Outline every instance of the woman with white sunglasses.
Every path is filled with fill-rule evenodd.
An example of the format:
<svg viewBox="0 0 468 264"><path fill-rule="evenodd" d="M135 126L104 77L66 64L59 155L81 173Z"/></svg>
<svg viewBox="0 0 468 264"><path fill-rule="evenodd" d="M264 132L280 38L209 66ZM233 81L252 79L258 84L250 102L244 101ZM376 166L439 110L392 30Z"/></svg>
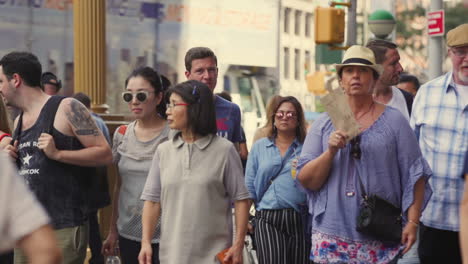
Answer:
<svg viewBox="0 0 468 264"><path fill-rule="evenodd" d="M141 219L143 203L140 199L153 156L158 145L168 139L169 129L166 119L166 106L164 98L164 94L170 84L167 79L149 67L135 69L125 82L126 91L122 93L123 100L128 103L129 108L136 120L128 125L119 127L114 134L113 147L114 162L119 170L116 184L114 188L114 196L112 206L112 214L109 234L103 246L103 255L116 255L117 240L123 263L137 263L140 249L142 232ZM160 233L159 224L152 237L153 256L152 263L159 263L159 237Z"/></svg>

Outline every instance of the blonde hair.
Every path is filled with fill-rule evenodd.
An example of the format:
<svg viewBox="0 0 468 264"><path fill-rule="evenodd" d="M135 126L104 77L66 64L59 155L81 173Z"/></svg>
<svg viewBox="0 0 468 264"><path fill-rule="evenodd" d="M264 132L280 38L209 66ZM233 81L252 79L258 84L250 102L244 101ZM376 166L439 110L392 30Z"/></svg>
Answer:
<svg viewBox="0 0 468 264"><path fill-rule="evenodd" d="M9 121L8 112L3 100L4 99L0 97L0 131L4 132L5 133L11 134L11 131Z"/></svg>
<svg viewBox="0 0 468 264"><path fill-rule="evenodd" d="M259 139L265 137L266 137L272 133L272 127L274 119L274 114L276 110L278 103L283 97L279 95L273 95L273 96L269 98L266 108L266 115L267 121L265 125L257 129L254 136L253 143L254 143Z"/></svg>
<svg viewBox="0 0 468 264"><path fill-rule="evenodd" d="M278 106L278 104L283 98L282 96L278 95L273 95L269 100L267 104L266 111L267 119L267 123L262 127L265 128L271 128L272 125L274 120L274 114Z"/></svg>

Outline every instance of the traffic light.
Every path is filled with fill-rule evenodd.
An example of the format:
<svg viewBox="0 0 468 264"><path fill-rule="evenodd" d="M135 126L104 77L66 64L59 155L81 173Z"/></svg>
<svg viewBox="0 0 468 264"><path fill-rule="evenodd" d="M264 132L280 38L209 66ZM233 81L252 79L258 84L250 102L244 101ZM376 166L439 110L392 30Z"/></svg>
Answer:
<svg viewBox="0 0 468 264"><path fill-rule="evenodd" d="M315 43L320 44L336 44L345 42L344 41L345 13L343 9L336 8L332 7L317 7L315 11Z"/></svg>
<svg viewBox="0 0 468 264"><path fill-rule="evenodd" d="M314 73L308 74L306 77L307 87L309 91L315 95L323 95L327 93L326 89L325 88L325 77L326 73L322 72L316 72Z"/></svg>

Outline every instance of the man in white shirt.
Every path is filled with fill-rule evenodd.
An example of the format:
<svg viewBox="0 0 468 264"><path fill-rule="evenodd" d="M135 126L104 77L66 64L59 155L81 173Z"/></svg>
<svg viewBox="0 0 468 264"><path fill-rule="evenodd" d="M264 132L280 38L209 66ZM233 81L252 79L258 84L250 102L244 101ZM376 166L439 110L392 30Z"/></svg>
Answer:
<svg viewBox="0 0 468 264"><path fill-rule="evenodd" d="M409 123L411 109L413 100L413 96L407 92L396 87L403 69L400 63L400 56L395 43L383 40L375 39L368 42L366 46L374 52L376 63L381 64L384 70L374 87L374 100L383 104L396 108L401 112ZM419 259L417 251L418 245L418 241L416 241L412 248L397 262L400 264L415 264L419 263Z"/></svg>
<svg viewBox="0 0 468 264"><path fill-rule="evenodd" d="M376 59L376 63L383 65L384 70L374 88L374 99L381 103L398 109L409 122L410 111L412 103L412 94L405 95L406 92L401 90L396 87L403 69L400 63L400 57L395 43L383 40L371 40L365 45L373 51Z"/></svg>
<svg viewBox="0 0 468 264"><path fill-rule="evenodd" d="M56 264L61 263L61 253L57 246L57 242L52 228L48 223L49 219L45 211L28 189L23 180L17 173L14 166L6 154L0 152L0 168L2 168L0 176L0 253L11 249L16 246L20 247L25 253L29 259L29 263L40 264Z"/></svg>

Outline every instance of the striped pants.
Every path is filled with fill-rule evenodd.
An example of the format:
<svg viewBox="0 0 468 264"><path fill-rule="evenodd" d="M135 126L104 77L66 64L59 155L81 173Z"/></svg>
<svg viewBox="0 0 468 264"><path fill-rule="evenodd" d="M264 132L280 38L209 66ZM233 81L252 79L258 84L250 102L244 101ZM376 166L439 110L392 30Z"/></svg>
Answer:
<svg viewBox="0 0 468 264"><path fill-rule="evenodd" d="M302 216L293 209L282 209L280 210L265 210L257 211L255 216L256 220L255 232L255 236L257 248L257 253L259 264L307 264L312 263L309 259L311 244L310 238L305 236L304 227Z"/></svg>

